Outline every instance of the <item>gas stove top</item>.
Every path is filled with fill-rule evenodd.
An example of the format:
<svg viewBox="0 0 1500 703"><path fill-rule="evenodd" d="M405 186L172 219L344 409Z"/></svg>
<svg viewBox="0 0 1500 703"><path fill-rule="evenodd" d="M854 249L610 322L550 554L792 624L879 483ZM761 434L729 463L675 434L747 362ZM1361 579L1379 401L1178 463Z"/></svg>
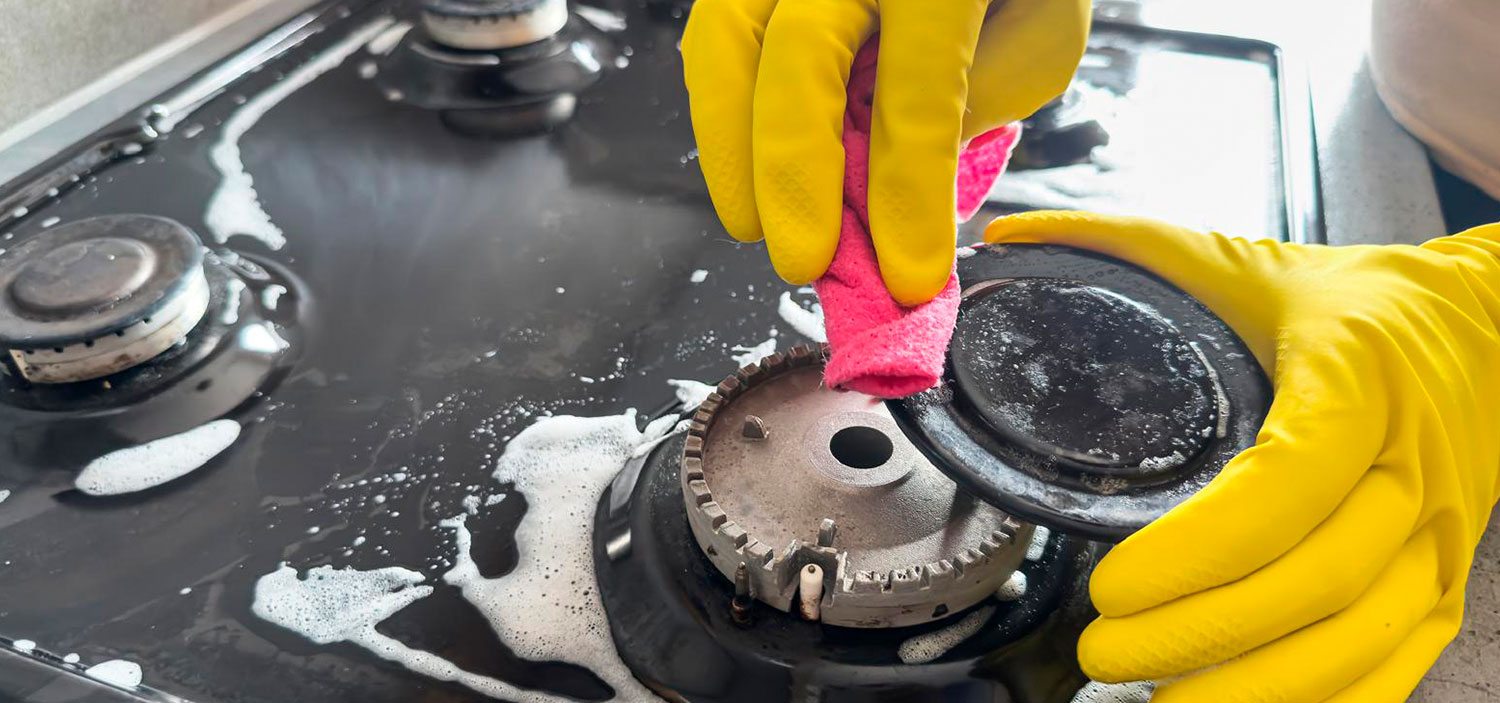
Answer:
<svg viewBox="0 0 1500 703"><path fill-rule="evenodd" d="M0 397L0 587L0 691L9 697L80 695L76 700L347 701L604 699L647 695L613 653L603 612L591 612L595 502L621 465L682 448L673 423L738 366L819 338L810 292L780 283L759 247L738 245L721 231L698 170L677 52L686 3L602 0L558 14L559 2L328 2L0 189L0 279L11 293L0 317L46 318L47 326L0 328L9 358ZM1224 228L1283 239L1317 240L1319 217L1302 90L1272 44L1143 28L1125 19L1099 24L1076 90L1032 122L1024 166L959 237L973 243L988 216L1030 207L1080 205L1172 213L1231 212ZM1252 104L1260 148L1200 158L1215 106L1189 79ZM1054 540L1033 581L1064 583L1092 545ZM1173 139L1142 118L1161 104L1206 115L1194 139ZM1007 574L1021 561L1031 529L995 516L975 545L1007 535ZM1166 173L1188 193L1122 186ZM473 8L499 4L509 14L490 18ZM558 467L543 481L529 467Z"/></svg>

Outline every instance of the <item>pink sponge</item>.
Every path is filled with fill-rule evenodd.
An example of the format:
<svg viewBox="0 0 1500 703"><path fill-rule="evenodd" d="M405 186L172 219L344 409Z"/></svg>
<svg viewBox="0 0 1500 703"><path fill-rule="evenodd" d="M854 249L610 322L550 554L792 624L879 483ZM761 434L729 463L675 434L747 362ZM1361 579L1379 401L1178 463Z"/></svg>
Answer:
<svg viewBox="0 0 1500 703"><path fill-rule="evenodd" d="M843 136L845 155L843 223L835 256L827 272L813 284L822 304L831 355L825 371L825 382L830 386L887 398L902 397L930 388L939 381L958 310L959 292L957 276L952 274L942 292L929 303L906 308L893 300L884 286L868 229L867 198L869 135L879 37L871 39L856 55L851 74ZM956 178L957 213L966 220L978 210L995 181L1003 171L1021 130L1017 123L992 130L972 140L959 157Z"/></svg>

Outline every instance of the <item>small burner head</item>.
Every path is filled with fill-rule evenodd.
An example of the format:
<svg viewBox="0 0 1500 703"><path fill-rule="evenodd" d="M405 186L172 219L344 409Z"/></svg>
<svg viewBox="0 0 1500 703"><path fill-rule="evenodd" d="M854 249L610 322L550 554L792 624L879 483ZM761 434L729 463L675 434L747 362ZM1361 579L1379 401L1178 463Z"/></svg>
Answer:
<svg viewBox="0 0 1500 703"><path fill-rule="evenodd" d="M450 47L475 50L496 50L525 45L545 39L559 32L568 21L567 0L423 0L422 22L434 40Z"/></svg>
<svg viewBox="0 0 1500 703"><path fill-rule="evenodd" d="M879 398L835 391L822 384L825 350L798 346L749 365L721 383L695 413L681 461L681 485L690 528L702 551L727 580L744 565L753 597L784 612L801 600L804 616L831 625L866 628L902 627L936 620L967 608L996 592L1022 562L1033 528L965 493L906 440ZM815 564L821 579L810 588L803 571Z"/></svg>
<svg viewBox="0 0 1500 703"><path fill-rule="evenodd" d="M11 249L0 261L0 344L7 346L18 370L26 379L39 383L62 383L100 377L134 366L161 353L182 339L203 316L210 296L202 265L204 253L197 237L183 225L164 218L136 215L95 217L47 230Z"/></svg>

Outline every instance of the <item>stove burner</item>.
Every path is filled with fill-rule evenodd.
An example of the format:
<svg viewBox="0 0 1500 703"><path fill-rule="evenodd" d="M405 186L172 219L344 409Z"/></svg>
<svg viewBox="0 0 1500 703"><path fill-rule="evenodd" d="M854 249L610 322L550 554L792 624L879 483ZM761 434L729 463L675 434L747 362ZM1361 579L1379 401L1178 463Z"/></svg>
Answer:
<svg viewBox="0 0 1500 703"><path fill-rule="evenodd" d="M423 0L422 23L434 40L447 46L461 49L492 50L526 45L553 36L568 22L567 0Z"/></svg>
<svg viewBox="0 0 1500 703"><path fill-rule="evenodd" d="M422 26L408 33L394 50L379 59L374 78L388 98L438 112L444 123L462 134L485 137L505 137L547 130L573 117L578 94L597 83L616 54L603 34L581 19L570 16L562 0L426 0Z"/></svg>
<svg viewBox="0 0 1500 703"><path fill-rule="evenodd" d="M1217 398L1223 394L1198 351L1174 326L1155 311L1110 290L1066 280L1039 278L996 282L968 290L950 354L952 371L961 393L991 427L1005 439L1098 476L1122 475L1140 478L1168 473L1185 465L1205 448L1217 422Z"/></svg>
<svg viewBox="0 0 1500 703"><path fill-rule="evenodd" d="M965 289L944 385L888 405L901 428L937 467L979 498L1028 521L1094 539L1117 541L1157 518L1206 485L1234 455L1251 445L1270 405L1271 386L1256 361L1233 331L1195 299L1142 269L1102 255L1059 246L1013 245L983 247L957 264Z"/></svg>
<svg viewBox="0 0 1500 703"><path fill-rule="evenodd" d="M905 439L880 400L860 394L836 392L822 385L824 350L800 347L770 356L726 379L694 415L682 462L682 490L690 525L702 550L729 581L747 566L751 596L785 612L800 598L810 598L823 623L851 627L897 627L932 621L968 607L996 591L1021 563L1033 529L964 493ZM824 574L816 584L801 584L803 571L814 564Z"/></svg>
<svg viewBox="0 0 1500 703"><path fill-rule="evenodd" d="M736 587L705 554L685 518L679 478L689 433L680 431L626 466L601 498L594 516L593 553L598 590L618 653L635 676L666 700L702 703L784 703L814 699L833 702L894 703L937 701L957 703L1068 703L1087 681L1076 663L1076 644L1081 631L1096 616L1087 599L1087 575L1100 551L1095 544L1053 534L1036 560L1024 559L1017 570L1027 583L1019 598L991 595L972 607L909 627L863 628L833 627L772 608L753 599L736 597ZM978 623L971 637L953 637L953 647L929 660L909 661L901 652L913 639L934 637L970 622ZM778 427L767 424L772 438Z"/></svg>
<svg viewBox="0 0 1500 703"><path fill-rule="evenodd" d="M34 383L64 383L102 377L137 365L178 344L203 317L211 295L203 267L204 252L198 238L182 224L163 218L140 215L118 215L91 218L45 231L13 248L0 262L0 288L8 294L0 297L0 342L7 346L19 375Z"/></svg>

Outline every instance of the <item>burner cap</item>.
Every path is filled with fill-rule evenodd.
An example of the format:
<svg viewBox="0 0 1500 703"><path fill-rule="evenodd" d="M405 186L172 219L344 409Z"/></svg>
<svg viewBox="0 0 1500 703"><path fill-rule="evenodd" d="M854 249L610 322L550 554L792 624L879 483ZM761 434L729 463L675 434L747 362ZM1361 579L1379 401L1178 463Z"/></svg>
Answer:
<svg viewBox="0 0 1500 703"><path fill-rule="evenodd" d="M201 244L191 231L173 220L141 215L119 215L91 218L47 230L11 249L0 261L0 343L8 346L22 376L39 383L58 383L99 377L133 366L156 355L178 342L202 317L209 298Z"/></svg>
<svg viewBox="0 0 1500 703"><path fill-rule="evenodd" d="M1143 478L1180 469L1204 449L1217 421L1215 383L1201 356L1176 328L1154 310L1110 290L1069 280L1039 278L997 282L969 290L950 354L951 370L963 397L998 435L1039 455L1052 456L1078 470L1103 476L1120 475Z"/></svg>
<svg viewBox="0 0 1500 703"><path fill-rule="evenodd" d="M958 261L959 278L965 287L944 385L889 404L896 422L936 466L974 494L1018 517L1096 540L1117 541L1149 523L1206 485L1234 455L1251 445L1270 405L1271 386L1253 356L1229 327L1189 295L1131 264L1094 253L1056 245L987 246Z"/></svg>
<svg viewBox="0 0 1500 703"><path fill-rule="evenodd" d="M451 47L478 50L496 50L529 44L554 35L568 22L567 0L423 0L422 22L434 40Z"/></svg>

